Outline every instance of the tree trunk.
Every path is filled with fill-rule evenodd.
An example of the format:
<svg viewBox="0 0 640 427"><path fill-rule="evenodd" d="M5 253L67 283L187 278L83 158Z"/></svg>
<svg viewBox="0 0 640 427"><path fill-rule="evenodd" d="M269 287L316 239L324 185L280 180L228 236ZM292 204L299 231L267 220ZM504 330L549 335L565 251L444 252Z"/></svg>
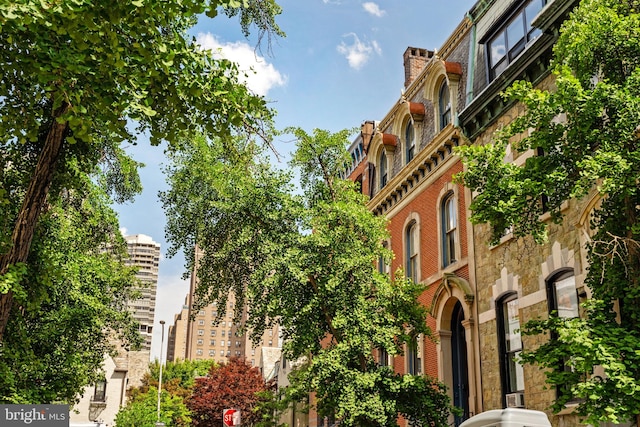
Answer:
<svg viewBox="0 0 640 427"><path fill-rule="evenodd" d="M41 210L45 204L56 166L68 128L67 121L61 124L57 122L56 118L61 117L69 108L69 104L63 103L63 105L53 112L53 119L47 134L39 157L22 205L15 223L12 235L10 251L0 256L0 275L6 274L10 266L27 261L35 229ZM13 291L0 295L0 344L3 340L4 334L11 312L13 304Z"/></svg>

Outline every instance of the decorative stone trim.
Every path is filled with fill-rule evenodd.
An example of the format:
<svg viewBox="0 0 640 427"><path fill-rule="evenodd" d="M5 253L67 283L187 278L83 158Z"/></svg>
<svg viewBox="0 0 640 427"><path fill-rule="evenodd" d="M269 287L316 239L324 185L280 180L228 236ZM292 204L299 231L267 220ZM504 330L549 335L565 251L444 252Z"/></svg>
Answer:
<svg viewBox="0 0 640 427"><path fill-rule="evenodd" d="M460 144L460 138L457 133L452 124L449 124L430 144L430 146L418 152L416 156L409 164L405 166L401 174L396 175L393 179L370 200L368 206L375 214L382 215L388 212L391 208L395 206L409 194L414 191L417 185L436 172L438 168L445 160L454 155L452 149ZM392 135L397 142L396 135Z"/></svg>

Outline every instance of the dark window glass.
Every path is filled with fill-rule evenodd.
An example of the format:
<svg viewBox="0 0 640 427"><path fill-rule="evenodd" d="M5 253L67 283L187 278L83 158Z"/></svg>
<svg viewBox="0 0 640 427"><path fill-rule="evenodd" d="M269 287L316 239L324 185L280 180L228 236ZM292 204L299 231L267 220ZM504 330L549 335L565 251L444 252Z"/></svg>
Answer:
<svg viewBox="0 0 640 427"><path fill-rule="evenodd" d="M418 343L418 340L420 337L414 339L411 343L407 345L407 373L417 375L421 373L421 362L420 347Z"/></svg>
<svg viewBox="0 0 640 427"><path fill-rule="evenodd" d="M450 93L448 85L446 81L444 81L440 89L439 98L440 125L441 130L448 125L451 121L451 108Z"/></svg>
<svg viewBox="0 0 640 427"><path fill-rule="evenodd" d="M389 366L389 356L388 352L384 349L378 349L378 365L381 366Z"/></svg>
<svg viewBox="0 0 640 427"><path fill-rule="evenodd" d="M415 132L412 122L408 121L405 133L406 157L406 163L408 163L414 158L415 154Z"/></svg>
<svg viewBox="0 0 640 427"><path fill-rule="evenodd" d="M105 379L100 381L96 382L95 387L94 396L93 400L97 402L105 402L106 400L106 383Z"/></svg>
<svg viewBox="0 0 640 427"><path fill-rule="evenodd" d="M378 271L383 274L388 274L389 269L389 265L388 265L386 260L383 255L380 255L380 256L378 260ZM383 246L386 250L388 247L388 243L384 241Z"/></svg>
<svg viewBox="0 0 640 427"><path fill-rule="evenodd" d="M417 224L413 222L407 227L405 236L406 246L406 263L405 267L406 271L406 277L409 278L415 282L417 282L418 278L417 272L418 266L418 247Z"/></svg>
<svg viewBox="0 0 640 427"><path fill-rule="evenodd" d="M442 230L441 236L442 240L442 252L443 266L448 266L456 261L456 240L457 220L455 200L451 192L442 202L441 212Z"/></svg>
<svg viewBox="0 0 640 427"><path fill-rule="evenodd" d="M501 355L501 375L503 386L503 394L507 394L511 393L524 391L524 373L523 366L516 361L522 349L522 344L520 332L519 309L517 294L514 293L500 300L497 305L499 328L499 343Z"/></svg>
<svg viewBox="0 0 640 427"><path fill-rule="evenodd" d="M387 158L384 149L380 157L380 162L379 166L380 174L380 188L383 188L387 183L388 176L387 167Z"/></svg>
<svg viewBox="0 0 640 427"><path fill-rule="evenodd" d="M578 294L575 285L575 277L572 270L568 269L552 276L547 282L547 291L548 305L550 316L557 316L563 318L570 318L579 317L579 305ZM561 367L564 371L571 371L571 368L566 359ZM562 393L568 391L565 387L559 386L556 391L558 396ZM552 333L551 338L553 340L558 338Z"/></svg>
<svg viewBox="0 0 640 427"><path fill-rule="evenodd" d="M493 79L501 73L525 48L526 44L538 36L542 32L532 26L532 21L542 8L547 0L530 0L521 7L489 41L487 45L488 51L487 57L489 62L490 78Z"/></svg>

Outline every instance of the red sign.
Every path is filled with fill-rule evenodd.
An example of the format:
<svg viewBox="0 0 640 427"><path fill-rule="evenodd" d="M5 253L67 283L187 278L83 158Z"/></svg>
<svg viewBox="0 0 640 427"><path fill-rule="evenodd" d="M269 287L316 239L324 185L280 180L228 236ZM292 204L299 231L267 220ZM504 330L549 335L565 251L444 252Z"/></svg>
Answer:
<svg viewBox="0 0 640 427"><path fill-rule="evenodd" d="M228 427L232 427L239 426L240 424L240 411L239 411L235 409L231 408L229 409L225 409L223 412L223 422L224 426Z"/></svg>

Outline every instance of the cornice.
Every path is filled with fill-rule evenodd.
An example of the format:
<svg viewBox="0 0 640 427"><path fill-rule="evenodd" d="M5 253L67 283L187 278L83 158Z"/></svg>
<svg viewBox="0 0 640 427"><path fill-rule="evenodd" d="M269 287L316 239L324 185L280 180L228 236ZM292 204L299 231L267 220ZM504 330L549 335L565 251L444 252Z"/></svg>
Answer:
<svg viewBox="0 0 640 427"><path fill-rule="evenodd" d="M436 175L453 155L453 147L460 145L460 133L458 128L450 124L437 135L426 148L420 151L413 160L402 169L400 173L388 182L368 203L369 210L379 215L387 214L402 202L410 197L422 183Z"/></svg>

